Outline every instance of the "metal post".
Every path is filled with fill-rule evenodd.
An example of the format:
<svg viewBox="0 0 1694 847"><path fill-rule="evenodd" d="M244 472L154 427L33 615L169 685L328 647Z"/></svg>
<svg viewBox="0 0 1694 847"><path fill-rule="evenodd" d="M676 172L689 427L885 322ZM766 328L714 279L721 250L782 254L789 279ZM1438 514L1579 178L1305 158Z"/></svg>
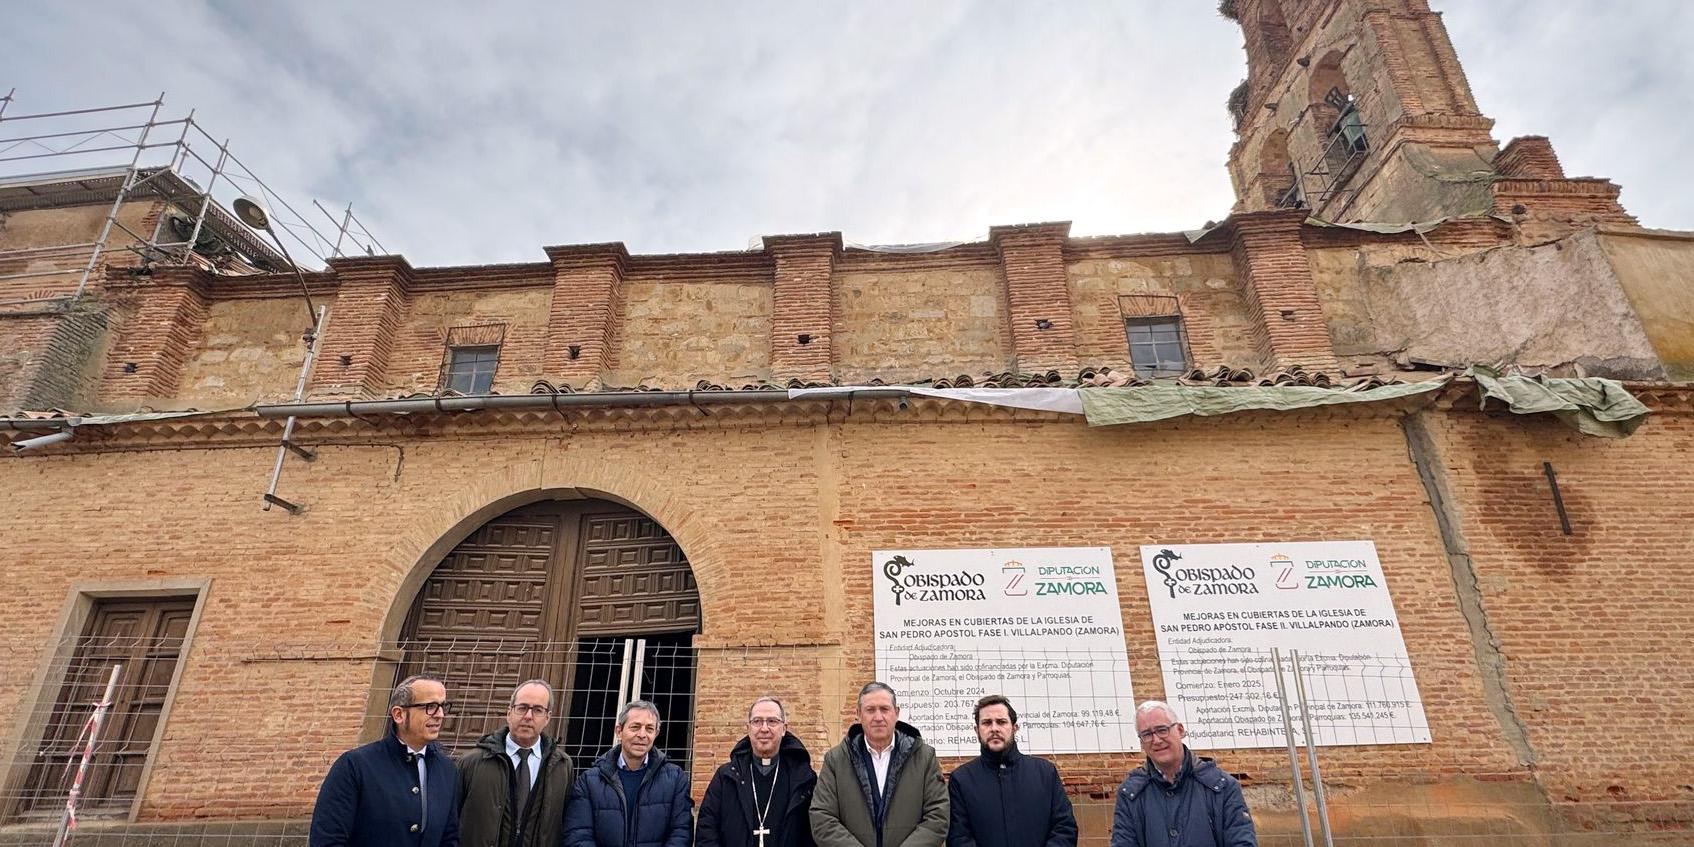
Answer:
<svg viewBox="0 0 1694 847"><path fill-rule="evenodd" d="M614 710L619 708L630 699L628 693L635 641L633 639L625 638L617 701L614 705Z"/></svg>
<svg viewBox="0 0 1694 847"><path fill-rule="evenodd" d="M184 264L188 264L193 253L211 205L214 201L212 193L218 180L222 175L223 168L228 158L228 138L219 147L220 153L209 180L200 197L199 209L190 233L187 238L183 250Z"/></svg>
<svg viewBox="0 0 1694 847"><path fill-rule="evenodd" d="M146 141L150 131L157 121L158 114L162 106L164 92L160 93L159 98L152 102L153 108L147 123L143 125L123 183L116 195L114 202L94 246L88 263L85 267L72 298L80 297L84 291L89 277L95 269L115 221L128 194L135 182L139 161L146 147Z"/></svg>
<svg viewBox="0 0 1694 847"><path fill-rule="evenodd" d="M75 827L76 809L93 755L97 740L108 710L112 704L123 665L114 665L104 695L96 707L90 722L87 738L78 768L53 843L53 847L62 847L69 842L71 830Z"/></svg>
<svg viewBox="0 0 1694 847"><path fill-rule="evenodd" d="M286 421L267 490L263 496L262 510L269 511L272 505L280 505L292 514L300 512L300 506L277 496L276 492L286 455L291 450L298 453L308 461L316 457L311 452L292 444L291 437L296 420L295 416L289 416ZM303 400L307 383L320 348L327 323L327 305L318 307L316 319L298 379L294 396L296 402Z"/></svg>
<svg viewBox="0 0 1694 847"><path fill-rule="evenodd" d="M191 109L183 122L182 130L176 142L169 167L171 171L181 174L182 165L187 156L188 134L193 125L195 109ZM168 200L161 200L166 206L157 217L148 247L154 252L158 252L157 248L170 204ZM153 256L144 254L147 261L152 261Z"/></svg>
<svg viewBox="0 0 1694 847"><path fill-rule="evenodd" d="M1292 789L1296 803L1304 847L1314 847L1310 823L1307 817L1302 780L1289 706L1286 685L1282 676L1281 650L1273 647L1271 651L1278 697L1284 729L1292 781Z"/></svg>
<svg viewBox="0 0 1694 847"><path fill-rule="evenodd" d="M635 661L631 681L631 687L630 694L628 699L632 701L641 698L642 675L644 670L645 658L646 638L636 639Z"/></svg>
<svg viewBox="0 0 1694 847"><path fill-rule="evenodd" d="M1327 812L1326 797L1320 770L1301 666L1299 651L1291 651L1292 664L1296 694L1300 708L1313 789L1319 824L1325 847L1334 847L1333 836Z"/></svg>

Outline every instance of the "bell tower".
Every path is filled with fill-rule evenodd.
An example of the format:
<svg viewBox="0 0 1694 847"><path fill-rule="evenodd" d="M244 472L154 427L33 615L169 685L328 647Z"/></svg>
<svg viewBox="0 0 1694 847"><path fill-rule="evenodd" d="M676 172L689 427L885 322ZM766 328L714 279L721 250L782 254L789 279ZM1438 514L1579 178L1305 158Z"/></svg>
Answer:
<svg viewBox="0 0 1694 847"><path fill-rule="evenodd" d="M1224 0L1219 11L1242 26L1249 76L1228 98L1238 137L1228 160L1239 212L1302 207L1323 220L1396 224L1489 214L1512 218L1532 241L1595 222L1635 224L1617 201L1619 187L1603 178L1567 178L1545 137L1519 138L1502 150L1491 135L1493 121L1480 112L1441 18L1425 0Z"/></svg>

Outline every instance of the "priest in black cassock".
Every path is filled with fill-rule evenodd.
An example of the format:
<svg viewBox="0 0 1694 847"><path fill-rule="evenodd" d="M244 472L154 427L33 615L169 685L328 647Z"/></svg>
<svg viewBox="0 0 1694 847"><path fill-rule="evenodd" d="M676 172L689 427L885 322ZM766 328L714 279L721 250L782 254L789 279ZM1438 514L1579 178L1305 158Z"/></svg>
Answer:
<svg viewBox="0 0 1694 847"><path fill-rule="evenodd" d="M815 847L808 818L816 777L809 754L798 738L787 732L785 709L777 698L766 696L755 701L749 709L748 734L735 745L728 760L717 769L700 806L696 835L696 847Z"/></svg>

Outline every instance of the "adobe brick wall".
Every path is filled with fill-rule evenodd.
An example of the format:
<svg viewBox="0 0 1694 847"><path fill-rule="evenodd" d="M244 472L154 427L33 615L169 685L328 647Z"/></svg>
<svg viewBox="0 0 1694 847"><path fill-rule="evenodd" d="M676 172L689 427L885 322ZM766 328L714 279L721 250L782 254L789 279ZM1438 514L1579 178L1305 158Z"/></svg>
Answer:
<svg viewBox="0 0 1694 847"><path fill-rule="evenodd" d="M464 519L506 497L551 488L617 497L648 511L673 533L692 560L703 600L695 789L738 733L741 703L769 689L790 701L797 730L816 752L840 737L853 688L872 675L870 550L885 547L1108 545L1114 550L1136 697L1157 697L1163 689L1136 548L1143 543L1372 538L1382 555L1435 738L1434 744L1324 750L1337 818L1363 828L1406 811L1393 795L1439 788L1415 813L1425 820L1463 821L1502 785L1519 804L1545 790L1573 821L1618 814L1599 825L1689 824L1667 779L1687 766L1688 740L1667 726L1691 705L1675 642L1690 623L1675 574L1685 569L1681 528L1694 511L1694 486L1661 473L1664 456L1694 449L1688 417L1664 414L1627 442L1578 440L1556 424L1446 412L1437 425L1518 707L1541 758L1532 778L1502 737L1438 528L1395 418L1370 414L1257 415L1094 430L1077 420L917 401L906 411L867 402L843 422L820 403L773 418L678 411L633 431L624 417L482 417L427 423L429 434L309 425L300 438L320 445L318 462L290 464L281 493L309 507L299 518L257 510L275 436L200 433L172 448L0 458L0 486L48 495L0 500L7 572L25 575L0 602L8 633L0 670L0 737L8 737L34 700L29 686L52 635L54 613L76 587L127 580L209 576L213 584L145 799L144 820L303 816L328 760L359 737L377 641L431 546L475 527ZM1220 751L1229 771L1242 773L1266 826L1288 832L1282 751ZM1063 756L1064 776L1094 822L1134 755ZM256 736L249 691L264 691L288 751L263 771L227 768L228 750L250 749ZM1547 543L1537 458L1555 461L1583 536ZM1593 756L1590 740L1620 727L1627 738L1665 739ZM150 479L149 486L112 486L110 479Z"/></svg>
<svg viewBox="0 0 1694 847"><path fill-rule="evenodd" d="M420 292L408 297L404 314L395 329L385 380L395 393L434 393L440 388L450 330L457 328L499 325L503 331L493 391L506 394L526 394L544 370L552 287L545 278L530 286ZM337 368L337 362L327 361L320 367Z"/></svg>
<svg viewBox="0 0 1694 847"><path fill-rule="evenodd" d="M767 280L716 280L703 282L627 282L624 287L622 312L613 359L616 365L608 370L604 384L615 387L652 386L690 388L700 381L738 386L770 379L773 369L770 356L776 339L786 338L791 347L794 339L776 335L773 326L773 298L780 295ZM822 349L827 353L829 343L825 338Z"/></svg>
<svg viewBox="0 0 1694 847"><path fill-rule="evenodd" d="M1077 358L1086 366L1109 366L1118 370L1130 368L1126 334L1118 298L1125 295L1163 295L1177 297L1196 367L1207 368L1226 363L1236 366L1250 366L1258 357L1258 351L1248 340L1255 319L1242 296L1230 255L1211 253L1182 256L1091 259L1073 262L1067 268L1076 332Z"/></svg>

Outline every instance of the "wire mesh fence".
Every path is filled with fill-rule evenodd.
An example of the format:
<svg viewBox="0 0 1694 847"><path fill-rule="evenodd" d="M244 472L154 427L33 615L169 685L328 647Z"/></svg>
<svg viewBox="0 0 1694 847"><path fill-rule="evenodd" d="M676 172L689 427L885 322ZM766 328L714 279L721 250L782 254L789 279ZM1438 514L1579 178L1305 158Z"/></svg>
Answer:
<svg viewBox="0 0 1694 847"><path fill-rule="evenodd" d="M5 780L0 792L0 844L51 844L79 766L96 704L110 707L83 782L73 844L302 844L319 781L340 752L385 732L389 688L407 673L430 672L443 677L452 706L438 741L455 756L507 725L512 689L528 679L544 679L555 694L545 728L582 770L614 746L617 709L631 698L653 700L662 715L657 748L692 774L696 799L747 728L747 707L761 694L782 699L790 731L809 748L815 765L851 724L858 688L872 678L903 679L901 715L942 749L944 772L973 756L972 707L980 694L1005 693L1019 710L1019 747L1054 760L1078 815L1084 845L1106 847L1118 783L1146 761L1136 738L1136 697L1170 696L1196 755L1210 756L1241 782L1265 845L1303 845L1300 799L1315 843L1321 843L1325 819L1296 787L1284 726L1293 732L1301 787L1314 787L1307 741L1315 743L1335 845L1693 843L1694 804L1687 789L1632 781L1601 760L1524 766L1494 727L1486 704L1463 699L1476 688L1476 670L1461 656L1416 660L1339 652L1298 658L1264 651L1163 655L1129 652L1134 690L1074 686L1075 671L1124 662L1127 657L1055 648L942 659L823 646L699 647L687 632L563 642L466 638L392 643L265 643L172 635L92 635L32 649L14 644L0 688L11 705ZM103 692L114 666L119 679L109 700ZM165 621L142 631L171 633Z"/></svg>

